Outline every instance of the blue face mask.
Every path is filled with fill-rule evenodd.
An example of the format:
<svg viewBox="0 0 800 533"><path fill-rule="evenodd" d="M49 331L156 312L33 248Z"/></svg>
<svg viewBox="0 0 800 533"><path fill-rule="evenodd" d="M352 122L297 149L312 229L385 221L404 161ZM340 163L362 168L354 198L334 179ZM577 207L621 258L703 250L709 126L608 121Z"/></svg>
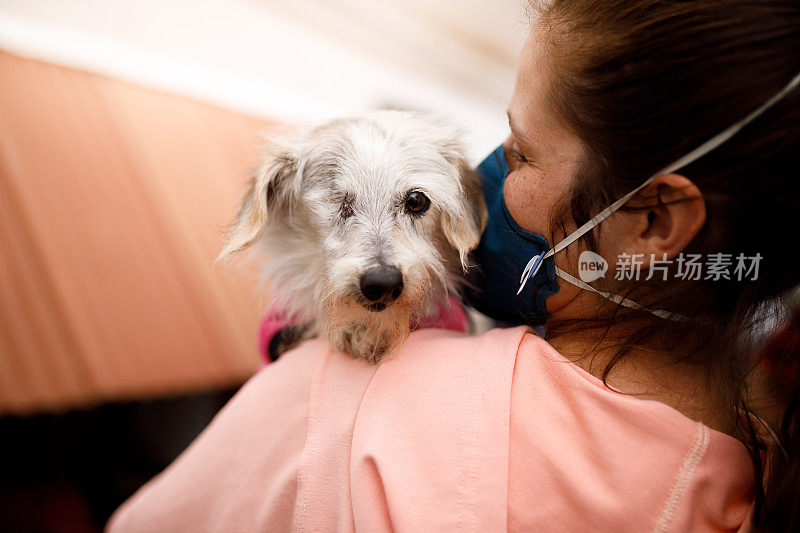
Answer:
<svg viewBox="0 0 800 533"><path fill-rule="evenodd" d="M479 267L471 270L470 282L473 286L467 297L471 305L481 312L500 321L518 324L542 324L546 317L545 299L559 291L555 278L555 267L553 257L549 258L533 277L527 281L522 291L518 295L519 281L530 259L536 256L543 257L549 248L546 238L522 229L510 215L503 197L503 186L509 172L502 144L480 164L477 170L483 181L483 191L488 211L487 225L479 245L473 253L473 259Z"/></svg>
<svg viewBox="0 0 800 533"><path fill-rule="evenodd" d="M744 127L800 85L800 74L797 74L784 88L754 111L678 160L662 169L624 196L613 203L551 248L544 237L524 230L511 217L503 198L503 186L509 172L503 148L499 147L479 165L478 170L483 180L483 189L488 211L487 226L473 257L477 267L473 269L470 278L471 287L466 295L468 303L484 314L502 322L534 325L544 323L547 316L545 301L559 290L556 280L556 276L582 289L592 291L623 306L647 311L659 317L675 320L686 320L686 318L668 311L647 309L633 301L615 294L599 291L592 286L555 266L553 256L566 248L607 218L660 175L672 173L690 164L730 139Z"/></svg>

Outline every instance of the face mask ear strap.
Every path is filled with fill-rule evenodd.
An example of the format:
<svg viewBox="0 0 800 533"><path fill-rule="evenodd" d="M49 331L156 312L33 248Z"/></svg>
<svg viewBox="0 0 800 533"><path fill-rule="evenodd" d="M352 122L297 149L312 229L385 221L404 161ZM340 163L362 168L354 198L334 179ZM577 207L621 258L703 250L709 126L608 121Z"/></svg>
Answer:
<svg viewBox="0 0 800 533"><path fill-rule="evenodd" d="M687 321L691 320L682 315L662 310L654 310L648 309L641 305L633 301L618 295L598 290L588 284L557 267L554 268L557 275L572 284L580 288L594 292L607 299L619 304L633 309L642 310L649 312L657 317L677 321Z"/></svg>
<svg viewBox="0 0 800 533"><path fill-rule="evenodd" d="M517 294L521 293L529 278L536 274L545 260L564 249L599 224L623 205L632 197L656 178L660 173L651 177L632 191L616 201L599 213L586 223L573 232L542 256L535 256L531 259L526 267L520 280L521 284Z"/></svg>
<svg viewBox="0 0 800 533"><path fill-rule="evenodd" d="M630 192L610 205L564 239L546 253L538 262L534 261L538 256L531 259L521 280L521 284L518 294L522 291L528 279L536 274L543 263L546 259L561 251L599 224L618 209L637 193L660 175L672 173L704 156L731 138L744 127L800 85L800 73L798 73L784 88L752 112L720 133L713 137L684 156L656 173Z"/></svg>

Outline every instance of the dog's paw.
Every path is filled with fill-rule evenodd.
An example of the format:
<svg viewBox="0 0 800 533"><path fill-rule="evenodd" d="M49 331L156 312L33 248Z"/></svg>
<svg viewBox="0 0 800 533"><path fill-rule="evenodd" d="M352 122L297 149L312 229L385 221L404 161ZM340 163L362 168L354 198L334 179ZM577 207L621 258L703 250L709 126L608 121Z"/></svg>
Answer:
<svg viewBox="0 0 800 533"><path fill-rule="evenodd" d="M390 351L389 335L385 332L378 334L359 324L354 324L335 333L332 339L333 344L336 349L355 358L363 359L372 364L376 364L386 357Z"/></svg>

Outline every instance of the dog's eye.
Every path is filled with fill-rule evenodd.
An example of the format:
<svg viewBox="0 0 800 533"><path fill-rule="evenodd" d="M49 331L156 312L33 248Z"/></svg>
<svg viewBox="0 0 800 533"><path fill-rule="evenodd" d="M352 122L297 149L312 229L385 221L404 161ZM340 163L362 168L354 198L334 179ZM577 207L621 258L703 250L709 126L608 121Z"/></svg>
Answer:
<svg viewBox="0 0 800 533"><path fill-rule="evenodd" d="M353 214L353 199L348 196L342 203L340 209L340 214L341 218L345 219L351 217Z"/></svg>
<svg viewBox="0 0 800 533"><path fill-rule="evenodd" d="M406 211L412 214L418 215L427 211L430 206L430 200L424 193L417 191L411 191L406 197L404 206Z"/></svg>

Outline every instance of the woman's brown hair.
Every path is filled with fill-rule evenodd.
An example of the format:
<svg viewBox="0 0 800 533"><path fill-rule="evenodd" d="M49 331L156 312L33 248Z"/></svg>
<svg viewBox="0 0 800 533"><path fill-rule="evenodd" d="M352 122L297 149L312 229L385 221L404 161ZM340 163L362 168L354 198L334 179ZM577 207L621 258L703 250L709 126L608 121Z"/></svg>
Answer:
<svg viewBox="0 0 800 533"><path fill-rule="evenodd" d="M551 59L550 103L567 125L583 140L586 149L564 212L580 225L653 174L759 107L800 72L800 2L794 0L553 0L535 8L537 23L546 33ZM760 259L757 278L684 280L676 276L674 261L667 281L606 281L604 289L622 294L652 309L662 309L688 317L689 321L669 321L636 310L614 309L614 321L633 320L640 327L621 344L604 375L635 346L664 346L682 360L703 365L720 391L721 404L751 452L759 483L753 520L756 529L800 531L800 374L794 372L791 383L784 383L777 443L765 438L751 414L752 378L760 358L776 351L759 334L766 322L785 321L789 330L800 326L799 309L781 314L789 295L800 283L800 252L796 235L800 213L800 88L795 90L719 148L677 172L690 178L702 193L707 213L706 223L684 252L703 255L720 254ZM800 361L800 346L779 348L782 364ZM634 198L627 209L649 209L648 199ZM583 238L587 247L597 248L593 234Z"/></svg>

